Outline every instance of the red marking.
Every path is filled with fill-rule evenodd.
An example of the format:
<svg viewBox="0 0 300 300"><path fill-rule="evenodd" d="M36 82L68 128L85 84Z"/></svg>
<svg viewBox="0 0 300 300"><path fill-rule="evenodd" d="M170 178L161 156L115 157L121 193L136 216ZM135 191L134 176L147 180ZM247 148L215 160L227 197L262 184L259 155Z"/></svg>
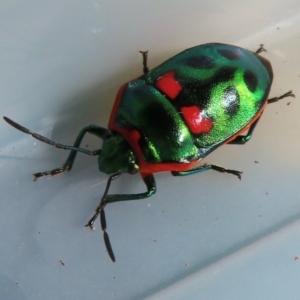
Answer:
<svg viewBox="0 0 300 300"><path fill-rule="evenodd" d="M133 130L128 132L129 134L128 138L135 144L137 144L138 143L141 136L140 132L137 130Z"/></svg>
<svg viewBox="0 0 300 300"><path fill-rule="evenodd" d="M115 120L117 113L124 91L127 86L127 83L121 86L117 94L113 108L111 114L108 126L108 129L114 132L117 132L123 136L127 141L129 143L137 158L140 174L141 172L142 177L158 172L169 171L185 171L189 170L201 160L201 159L193 161L189 163L172 162L168 163L149 163L145 161L143 155L142 150L139 145L139 140L141 135L138 130L130 130L117 126Z"/></svg>
<svg viewBox="0 0 300 300"><path fill-rule="evenodd" d="M125 89L127 87L127 83L119 88L111 114L109 122L108 127L111 131L117 132L123 136L128 142L132 148L137 157L138 163L140 168L140 172L142 176L146 176L148 174L165 171L185 171L189 170L199 162L202 158L196 160L189 163L171 163L154 163L156 164L146 162L143 157L142 151L139 146L138 141L140 137L140 133L136 130L132 131L126 130L128 129L118 127L115 122L116 115ZM268 103L267 101L265 104L257 114L251 121L250 123L225 142L224 144L228 143L233 140L239 135L248 129L254 121L255 121L259 118L266 107Z"/></svg>
<svg viewBox="0 0 300 300"><path fill-rule="evenodd" d="M149 163L145 161L143 155L142 150L139 145L139 140L141 136L140 132L137 130L133 130L129 131L129 130L123 128L115 127L114 130L120 133L128 142L132 148L137 158L140 172L143 177L153 173L165 171L186 171L192 168L196 164L201 160L196 160L189 163L172 162L168 163Z"/></svg>
<svg viewBox="0 0 300 300"><path fill-rule="evenodd" d="M170 72L164 74L160 77L157 80L155 84L155 85L157 88L171 99L174 100L182 89L182 87L175 78L175 73L174 71L170 71Z"/></svg>
<svg viewBox="0 0 300 300"><path fill-rule="evenodd" d="M143 157L142 151L139 146L138 141L140 137L140 133L136 130L133 132L123 128L117 127L115 120L116 116L124 91L127 86L127 83L120 87L112 110L108 126L108 130L109 129L114 132L117 132L123 136L128 142L136 155L140 169L140 172L143 177L153 173L165 171L188 171L198 163L200 162L202 158L192 161L189 163L172 162L168 163L154 163L156 164L146 162ZM256 121L261 115L268 104L267 101L260 110L247 126L243 128L233 136L223 143L226 144L233 140L239 135L248 130L252 123Z"/></svg>
<svg viewBox="0 0 300 300"><path fill-rule="evenodd" d="M200 109L196 106L192 106L190 107L183 107L182 106L181 111L186 122L191 131L196 134L204 133L208 133L211 129L213 125L212 121L202 116Z"/></svg>
<svg viewBox="0 0 300 300"><path fill-rule="evenodd" d="M127 140L135 154L136 155L139 167L139 171L143 177L157 172L170 171L185 171L189 170L201 160L201 159L193 161L189 163L172 162L168 163L149 163L145 161L143 155L142 150L139 145L140 134L139 131L135 130L130 131L124 128L118 127L114 125L108 128L113 131L117 132L123 136Z"/></svg>

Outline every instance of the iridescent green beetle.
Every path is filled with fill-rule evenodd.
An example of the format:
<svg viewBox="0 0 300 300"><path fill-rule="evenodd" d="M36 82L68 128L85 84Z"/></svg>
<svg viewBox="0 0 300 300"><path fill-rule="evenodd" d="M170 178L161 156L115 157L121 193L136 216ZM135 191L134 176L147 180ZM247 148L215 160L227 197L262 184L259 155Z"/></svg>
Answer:
<svg viewBox="0 0 300 300"><path fill-rule="evenodd" d="M5 117L4 118L10 125L44 142L61 149L71 150L68 158L62 168L34 174L35 180L46 175L55 175L71 169L78 151L90 155L99 155L99 170L110 175L104 194L95 214L86 226L94 229L94 223L100 213L101 226L104 233L105 244L111 259L115 259L106 230L104 208L108 203L145 198L155 194L156 188L153 172L169 171L175 176L184 176L212 169L221 172L231 173L240 178L242 172L210 164L195 167L204 157L223 144L244 144L249 140L267 104L289 96L294 96L291 91L279 97L267 100L273 77L272 68L270 62L258 54L264 50L262 45L255 53L236 46L214 43L194 47L184 51L149 71L147 65L147 52L142 52L143 58L144 74L138 78L123 85L118 92L107 129L94 125L87 126L81 130L73 146L61 145L34 133ZM132 174L140 173L147 188L146 193L107 195L111 182L125 172ZM89 151L78 147L87 131L103 140L102 149ZM241 134L248 130L246 136Z"/></svg>

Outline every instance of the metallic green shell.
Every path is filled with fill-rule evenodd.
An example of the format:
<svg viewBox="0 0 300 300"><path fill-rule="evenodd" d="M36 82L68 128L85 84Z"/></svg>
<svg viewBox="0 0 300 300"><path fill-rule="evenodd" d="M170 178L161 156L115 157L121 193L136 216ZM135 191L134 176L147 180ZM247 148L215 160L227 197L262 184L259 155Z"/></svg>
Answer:
<svg viewBox="0 0 300 300"><path fill-rule="evenodd" d="M138 79L128 83L122 96L116 115L116 125L121 128L138 130L142 136L140 144L145 161L152 163L161 162L189 162L203 157L247 126L258 114L267 100L273 77L271 66L269 62L257 54L239 47L222 44L205 44L188 49L171 58ZM207 132L194 133L187 123L187 117L184 116L182 108L197 106L201 110L201 115L212 122L212 128ZM174 79L181 88L173 99L156 85L158 80L170 72L174 73Z"/></svg>
<svg viewBox="0 0 300 300"><path fill-rule="evenodd" d="M117 112L116 121L117 126L123 128L130 130L136 129L141 133L142 137L140 142L140 146L143 152L145 161L152 162L160 162L169 161L185 162L196 159L198 155L198 148L194 143L194 139L186 125L171 102L152 85L147 85L143 79L139 79L128 83L125 89Z"/></svg>

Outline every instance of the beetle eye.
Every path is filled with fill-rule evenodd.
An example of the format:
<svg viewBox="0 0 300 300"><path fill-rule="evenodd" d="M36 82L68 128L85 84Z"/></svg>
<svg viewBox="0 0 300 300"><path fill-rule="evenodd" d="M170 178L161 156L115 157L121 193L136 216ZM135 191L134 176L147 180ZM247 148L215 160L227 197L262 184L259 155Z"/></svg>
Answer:
<svg viewBox="0 0 300 300"><path fill-rule="evenodd" d="M233 116L238 112L240 105L240 99L239 95L237 91L234 86L228 86L224 91L224 93L222 101L222 105L225 111L229 116Z"/></svg>

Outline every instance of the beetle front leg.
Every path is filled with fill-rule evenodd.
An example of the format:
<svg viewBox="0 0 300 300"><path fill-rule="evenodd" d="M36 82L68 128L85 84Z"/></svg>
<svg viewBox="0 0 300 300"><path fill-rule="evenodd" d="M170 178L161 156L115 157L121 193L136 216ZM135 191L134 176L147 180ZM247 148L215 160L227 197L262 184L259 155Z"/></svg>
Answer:
<svg viewBox="0 0 300 300"><path fill-rule="evenodd" d="M121 175L121 173L117 173L115 174L110 176L106 186L106 188L99 205L98 206L95 210L95 214L85 226L90 228L93 229L93 227L94 223L98 216L101 210L103 210L108 203L118 202L121 201L138 200L150 197L151 196L156 192L156 185L155 180L153 174L141 174L143 180L147 188L147 191L143 193L133 194L115 194L107 195L110 187L111 181L117 178Z"/></svg>
<svg viewBox="0 0 300 300"><path fill-rule="evenodd" d="M267 50L265 49L263 44L260 44L260 46L256 51L255 53L258 54L262 52L267 52Z"/></svg>
<svg viewBox="0 0 300 300"><path fill-rule="evenodd" d="M227 173L232 174L238 177L238 179L241 179L241 175L243 172L235 170L227 169L223 167L217 165L209 164L205 164L203 165L198 167L187 171L173 171L170 173L174 176L184 176L191 175L209 170L214 170L223 173Z"/></svg>
<svg viewBox="0 0 300 300"><path fill-rule="evenodd" d="M121 201L136 200L144 199L153 195L156 191L156 185L155 180L153 174L141 174L143 180L146 185L147 189L146 193L132 194L127 194L107 195L110 187L111 181L119 177L121 174L120 172L110 176L106 186L106 188L100 203L96 209L94 215L85 226L94 229L94 223L100 214L100 222L103 233L104 242L108 253L112 261L115 262L115 258L110 241L109 237L106 231L106 219L104 210L105 206L109 203Z"/></svg>
<svg viewBox="0 0 300 300"><path fill-rule="evenodd" d="M139 200L147 198L153 195L156 191L156 185L155 180L153 174L141 174L143 180L147 188L147 191L143 193L133 194L115 194L107 195L110 187L111 181L117 178L121 175L121 173L117 173L115 174L110 176L106 186L106 188L101 200L100 203L95 210L95 214L94 215L85 226L86 227L90 227L93 231L94 227L94 223L97 218L102 210L104 210L105 206L109 203L124 201L135 200Z"/></svg>
<svg viewBox="0 0 300 300"><path fill-rule="evenodd" d="M143 57L143 72L144 74L148 73L149 69L147 64L148 54L148 50L146 51L139 51L140 55L141 53Z"/></svg>
<svg viewBox="0 0 300 300"><path fill-rule="evenodd" d="M151 196L156 192L156 185L155 180L153 174L141 174L143 180L147 188L147 191L143 193L135 194L125 194L107 195L104 200L103 198L103 203L105 203L105 205L109 203L117 202L121 201L138 200L150 197Z"/></svg>

